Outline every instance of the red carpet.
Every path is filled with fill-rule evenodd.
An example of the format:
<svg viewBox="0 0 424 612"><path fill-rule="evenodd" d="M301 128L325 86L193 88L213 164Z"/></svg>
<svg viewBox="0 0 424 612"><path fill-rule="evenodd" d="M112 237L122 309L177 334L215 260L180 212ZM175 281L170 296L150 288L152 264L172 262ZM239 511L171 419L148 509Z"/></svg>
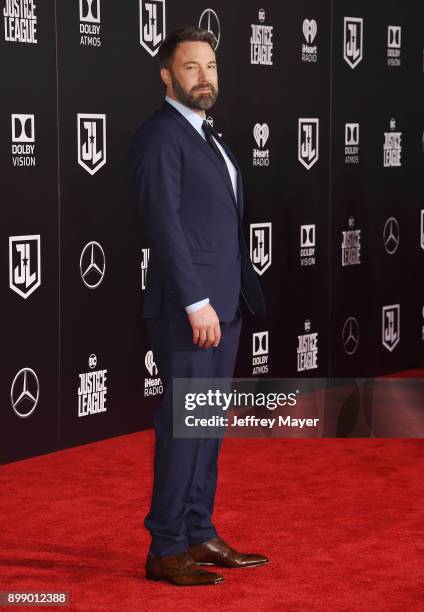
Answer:
<svg viewBox="0 0 424 612"><path fill-rule="evenodd" d="M383 378L387 377L388 378L411 378L420 379L424 378L424 368L417 368L415 369L403 370L399 372L390 374L386 374L388 375L381 377Z"/></svg>
<svg viewBox="0 0 424 612"><path fill-rule="evenodd" d="M152 431L124 436L0 467L0 527L1 531L0 590L69 590L72 610L100 611L177 610L335 610L339 611L386 610L423 610L423 571L424 563L423 444L422 440L358 439L225 440L220 461L220 478L214 520L223 538L241 550L268 554L272 563L257 569L222 570L226 583L207 587L182 588L145 580L143 566L149 540L142 524L149 500L151 481Z"/></svg>

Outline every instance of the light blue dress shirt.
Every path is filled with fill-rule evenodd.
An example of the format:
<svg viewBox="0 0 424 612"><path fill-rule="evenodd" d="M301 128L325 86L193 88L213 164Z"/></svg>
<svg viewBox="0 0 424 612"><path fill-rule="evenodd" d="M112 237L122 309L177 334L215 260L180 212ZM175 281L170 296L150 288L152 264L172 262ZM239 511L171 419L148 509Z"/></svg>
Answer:
<svg viewBox="0 0 424 612"><path fill-rule="evenodd" d="M205 112L203 117L186 106L175 100L165 95L165 100L180 112L191 124L202 137L206 140L206 137L203 131L202 126L203 120L206 119ZM218 141L214 138L215 142L223 156L227 166L236 199L237 199L237 171L230 159L228 157L225 151ZM187 313L193 313L209 303L209 298L205 298L193 304L186 306L185 309Z"/></svg>

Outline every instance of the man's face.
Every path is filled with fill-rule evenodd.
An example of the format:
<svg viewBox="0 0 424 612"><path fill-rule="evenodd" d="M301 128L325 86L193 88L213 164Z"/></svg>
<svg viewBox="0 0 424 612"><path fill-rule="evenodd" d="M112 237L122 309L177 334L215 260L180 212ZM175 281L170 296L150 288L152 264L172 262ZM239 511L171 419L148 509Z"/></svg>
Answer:
<svg viewBox="0 0 424 612"><path fill-rule="evenodd" d="M193 109L204 111L212 107L218 97L218 80L215 54L209 43L198 41L186 41L179 44L174 53L170 70L164 69L167 73L167 87L178 101Z"/></svg>

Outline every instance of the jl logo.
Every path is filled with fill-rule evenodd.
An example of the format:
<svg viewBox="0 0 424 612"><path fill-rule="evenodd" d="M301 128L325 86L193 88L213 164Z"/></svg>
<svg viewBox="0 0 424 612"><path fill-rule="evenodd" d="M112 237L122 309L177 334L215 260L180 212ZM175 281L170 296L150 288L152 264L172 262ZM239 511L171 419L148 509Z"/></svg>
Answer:
<svg viewBox="0 0 424 612"><path fill-rule="evenodd" d="M348 17L344 17L344 36L343 55L344 59L353 70L361 61L363 57L363 18Z"/></svg>
<svg viewBox="0 0 424 612"><path fill-rule="evenodd" d="M25 299L29 297L41 284L40 257L40 235L30 235L26 236L21 236L9 237L9 285L12 290Z"/></svg>
<svg viewBox="0 0 424 612"><path fill-rule="evenodd" d="M298 159L303 166L308 170L315 164L319 157L319 119L315 118L299 118L298 123Z"/></svg>
<svg viewBox="0 0 424 612"><path fill-rule="evenodd" d="M396 305L384 306L382 310L382 343L385 348L391 352L399 342L400 338L400 304L394 304Z"/></svg>
<svg viewBox="0 0 424 612"><path fill-rule="evenodd" d="M153 57L157 54L160 45L164 39L166 34L165 11L165 0L140 0L140 43L147 52Z"/></svg>
<svg viewBox="0 0 424 612"><path fill-rule="evenodd" d="M253 266L256 272L261 275L269 268L272 262L271 256L272 250L272 223L258 223L250 225L250 255Z"/></svg>
<svg viewBox="0 0 424 612"><path fill-rule="evenodd" d="M78 132L78 162L89 174L94 175L106 162L106 114L83 114L79 113L77 116Z"/></svg>

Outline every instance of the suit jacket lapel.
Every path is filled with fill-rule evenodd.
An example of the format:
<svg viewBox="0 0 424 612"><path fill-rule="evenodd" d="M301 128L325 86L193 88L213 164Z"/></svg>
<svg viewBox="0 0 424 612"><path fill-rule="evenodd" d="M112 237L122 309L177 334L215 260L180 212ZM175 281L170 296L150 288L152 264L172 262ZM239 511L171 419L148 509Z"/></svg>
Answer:
<svg viewBox="0 0 424 612"><path fill-rule="evenodd" d="M235 167L237 172L237 202L239 209L241 218L243 215L243 200L242 177L240 168L236 159L229 148L218 133L213 127L212 129L215 137L223 148Z"/></svg>
<svg viewBox="0 0 424 612"><path fill-rule="evenodd" d="M189 136L199 147L215 166L219 171L229 191L238 215L242 212L239 210L231 181L228 170L224 166L210 146L187 120L183 116L179 111L165 101L162 107L165 111L170 111L173 117L186 132ZM237 163L236 165L238 176L237 184L239 187L240 181L240 173ZM222 140L218 138L217 138L222 145ZM228 148L224 147L226 152ZM238 194L240 190L238 186Z"/></svg>

